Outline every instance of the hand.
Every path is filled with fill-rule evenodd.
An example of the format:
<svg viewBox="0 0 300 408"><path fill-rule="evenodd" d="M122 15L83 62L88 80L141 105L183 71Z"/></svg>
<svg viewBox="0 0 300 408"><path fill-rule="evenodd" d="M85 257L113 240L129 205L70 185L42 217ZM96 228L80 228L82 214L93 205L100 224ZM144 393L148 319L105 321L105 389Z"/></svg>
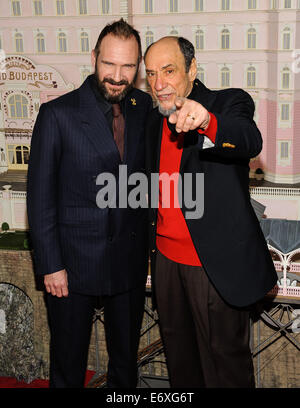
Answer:
<svg viewBox="0 0 300 408"><path fill-rule="evenodd" d="M52 294L53 296L62 297L67 297L68 295L68 284L67 273L65 269L44 276L44 281L45 287L47 292Z"/></svg>
<svg viewBox="0 0 300 408"><path fill-rule="evenodd" d="M188 132L188 131L200 128L204 130L208 127L210 119L209 112L199 103L195 101L185 98L177 97L175 101L176 111L172 113L169 117L169 122L176 125L176 130L178 133L183 132Z"/></svg>

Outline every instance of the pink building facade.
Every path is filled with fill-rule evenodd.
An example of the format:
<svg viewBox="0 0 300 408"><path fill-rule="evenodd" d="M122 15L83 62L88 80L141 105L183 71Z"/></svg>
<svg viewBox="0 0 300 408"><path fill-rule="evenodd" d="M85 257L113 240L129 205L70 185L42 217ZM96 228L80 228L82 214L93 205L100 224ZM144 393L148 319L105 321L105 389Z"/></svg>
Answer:
<svg viewBox="0 0 300 408"><path fill-rule="evenodd" d="M266 205L266 216L293 219L300 219L300 12L300 0L1 0L0 5L0 47L3 51L0 69L0 91L1 99L0 122L0 175L19 170L26 171L32 130L40 104L79 86L92 71L90 54L101 30L107 23L122 17L134 25L141 34L143 50L152 42L166 35L178 35L186 37L195 44L199 78L212 90L238 86L251 94L256 106L255 120L262 133L264 144L262 153L251 161L250 175L254 181L259 177L258 168L264 172L264 184L250 188L253 197ZM142 65L138 85L141 89L148 90ZM6 219L8 210L0 209L0 222ZM7 195L10 190L7 186L1 194Z"/></svg>
<svg viewBox="0 0 300 408"><path fill-rule="evenodd" d="M219 89L231 86L243 88L250 93L256 103L256 112L255 119L263 135L264 141L264 150L251 164L252 171L251 176L256 168L261 167L265 174L265 180L275 183L295 184L300 182L300 136L299 129L300 113L299 109L300 91L300 75L298 75L296 50L300 47L299 23L300 1L241 0L156 1L145 1L133 0L134 17L133 22L141 33L144 40L144 47L150 42L166 35L181 35L191 40L195 44L199 71L199 77L209 88ZM148 5L148 13L145 13L144 3Z"/></svg>

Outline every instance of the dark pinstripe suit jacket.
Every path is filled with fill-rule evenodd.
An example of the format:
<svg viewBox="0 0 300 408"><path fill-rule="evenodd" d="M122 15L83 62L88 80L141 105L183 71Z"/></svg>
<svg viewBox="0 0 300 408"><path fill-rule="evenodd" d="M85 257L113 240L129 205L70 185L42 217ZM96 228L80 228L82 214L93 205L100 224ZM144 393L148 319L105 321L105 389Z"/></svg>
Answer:
<svg viewBox="0 0 300 408"><path fill-rule="evenodd" d="M107 121L99 106L87 79L80 88L41 106L33 132L28 173L27 208L30 231L33 244L36 273L41 275L52 273L65 268L68 273L69 290L94 295L109 295L125 291L143 282L147 273L147 209L97 208L96 196L100 186L96 186L96 176L103 172L113 173L118 176L120 162L120 156ZM124 114L126 125L124 162L128 167L128 174L139 171L144 171L144 129L146 117L152 107L152 101L149 95L134 88L126 97Z"/></svg>

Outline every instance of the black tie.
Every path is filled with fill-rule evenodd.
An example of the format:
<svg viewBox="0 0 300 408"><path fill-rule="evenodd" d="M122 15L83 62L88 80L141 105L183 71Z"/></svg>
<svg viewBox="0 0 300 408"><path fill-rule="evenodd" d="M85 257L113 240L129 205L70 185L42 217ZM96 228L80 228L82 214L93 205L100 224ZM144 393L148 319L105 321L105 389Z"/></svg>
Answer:
<svg viewBox="0 0 300 408"><path fill-rule="evenodd" d="M114 139L118 148L120 154L121 160L123 160L124 146L124 136L125 122L124 117L121 111L120 106L117 102L116 104L112 104L113 116L113 125L112 123L113 129Z"/></svg>

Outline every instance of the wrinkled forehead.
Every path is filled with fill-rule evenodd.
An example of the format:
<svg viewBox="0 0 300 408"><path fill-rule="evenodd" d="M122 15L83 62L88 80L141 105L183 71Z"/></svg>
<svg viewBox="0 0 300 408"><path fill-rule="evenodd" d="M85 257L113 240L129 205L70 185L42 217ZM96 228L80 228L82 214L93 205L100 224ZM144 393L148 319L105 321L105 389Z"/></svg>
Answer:
<svg viewBox="0 0 300 408"><path fill-rule="evenodd" d="M160 40L151 46L148 51L145 58L145 65L147 69L161 69L165 66L170 65L175 65L179 67L185 67L185 62L184 57L177 42L176 38L171 38L170 37Z"/></svg>

